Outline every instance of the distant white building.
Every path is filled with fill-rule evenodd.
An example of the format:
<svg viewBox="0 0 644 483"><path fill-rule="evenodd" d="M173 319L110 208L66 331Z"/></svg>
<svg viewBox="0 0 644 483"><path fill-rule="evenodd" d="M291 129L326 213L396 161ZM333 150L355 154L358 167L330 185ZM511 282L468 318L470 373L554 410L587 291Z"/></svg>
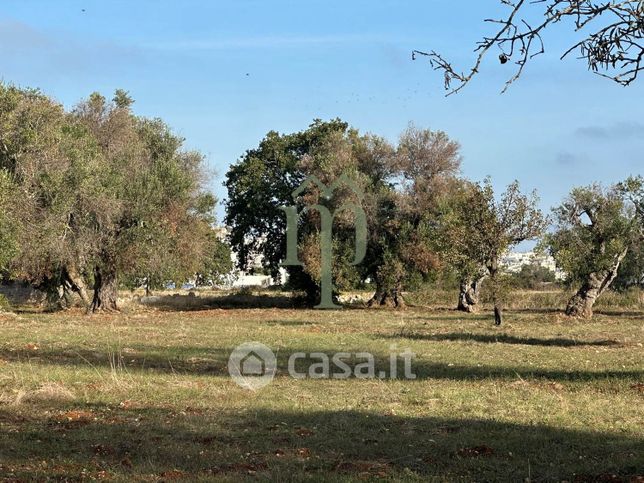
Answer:
<svg viewBox="0 0 644 483"><path fill-rule="evenodd" d="M265 275L253 275L241 274L233 281L231 286L232 288L255 287L269 287L272 285L274 285L272 277Z"/></svg>
<svg viewBox="0 0 644 483"><path fill-rule="evenodd" d="M230 275L226 278L227 281L225 285L226 288L259 287L269 287L277 284L271 276L262 274L263 270L263 254L256 254L249 262L247 271L242 271L236 268L238 259L236 252L231 251L231 259L233 263L233 270ZM224 241L227 238L230 232L229 228L225 227L216 227L217 236ZM287 275L286 270L280 267L280 280L285 282Z"/></svg>
<svg viewBox="0 0 644 483"><path fill-rule="evenodd" d="M564 278L564 273L556 267L555 259L549 255L529 251L527 252L510 252L504 255L501 259L501 266L511 273L518 273L524 265L536 264L550 270L555 273L555 277L558 281Z"/></svg>

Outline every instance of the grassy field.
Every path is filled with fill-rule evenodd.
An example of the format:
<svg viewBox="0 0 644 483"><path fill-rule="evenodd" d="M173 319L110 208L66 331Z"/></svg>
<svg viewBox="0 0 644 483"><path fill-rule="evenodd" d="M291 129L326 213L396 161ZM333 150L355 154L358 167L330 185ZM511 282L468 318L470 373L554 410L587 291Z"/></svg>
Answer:
<svg viewBox="0 0 644 483"><path fill-rule="evenodd" d="M216 309L184 311L129 306L120 314L88 317L80 313L45 314L24 312L0 315L0 477L9 481L106 479L124 481L216 480L235 481L242 479L337 481L373 479L454 481L644 481L644 313L641 306L624 310L605 309L591 321L572 321L551 310L519 309L507 311L505 325L496 329L489 314L467 315L436 307L410 308L403 311L353 309L330 311L283 309ZM416 354L412 365L416 380L293 379L286 372L287 358L294 352L372 352L380 370L388 367L391 349L400 352L408 348ZM259 341L271 347L278 355L278 374L269 386L254 392L238 387L228 376L227 363L232 348L245 341Z"/></svg>

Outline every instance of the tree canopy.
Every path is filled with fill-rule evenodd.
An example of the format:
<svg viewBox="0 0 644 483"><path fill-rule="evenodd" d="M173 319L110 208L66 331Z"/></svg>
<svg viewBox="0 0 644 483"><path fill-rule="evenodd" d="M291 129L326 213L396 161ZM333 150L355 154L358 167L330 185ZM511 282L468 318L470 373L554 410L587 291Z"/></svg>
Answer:
<svg viewBox="0 0 644 483"><path fill-rule="evenodd" d="M118 281L147 280L158 286L170 280L181 281L193 276L203 268L212 244L208 239L214 221L213 210L217 200L204 188L207 178L202 154L182 149L183 142L161 120L138 117L131 110L132 100L125 91L117 90L111 102L96 92L68 113L59 104L36 91L0 85L0 125L2 129L2 149L0 163L5 177L15 185L11 211L20 222L17 243L22 249L12 260L11 267L15 277L25 279L49 291L52 295L76 292L91 310L117 310ZM93 286L92 300L85 294L86 286Z"/></svg>
<svg viewBox="0 0 644 483"><path fill-rule="evenodd" d="M547 224L535 193L526 196L515 181L497 199L489 179L477 184L460 176L460 145L443 132L409 126L395 142L360 132L342 120L314 121L307 129L286 135L271 130L256 148L249 150L227 171L226 238L214 228L216 199L207 188L208 176L203 155L184 148L184 141L160 119L137 116L132 110L133 100L125 90L117 90L111 101L96 92L69 110L38 91L0 84L0 273L5 277L23 280L47 292L53 305L67 307L77 295L89 310L118 310L118 287L154 289L191 280L199 285L218 284L231 272L231 248L236 252L239 269L247 269L259 257L265 270L277 280L286 257L287 219L284 207L296 207L298 265L287 267L290 288L305 292L311 302L317 300L324 267L321 253L322 211L332 213L333 284L338 291L369 286L374 290L368 305L404 306L403 292L449 273L460 281L458 309L475 311L482 279L490 289L497 323L501 323L504 291L501 257L519 243L540 236ZM576 188L554 212L555 228L543 241L576 293L567 306L567 314L591 316L593 301L614 282L621 288L642 284L642 241L644 237L644 181L640 175L608 188L598 185ZM346 208L353 203L363 209L367 227L364 261L357 265L356 212ZM313 182L300 191L303 181L312 177L328 187L344 176L331 196ZM534 276L551 276L532 267Z"/></svg>
<svg viewBox="0 0 644 483"><path fill-rule="evenodd" d="M461 295L467 297L473 282L482 277L484 273L488 273L494 307L497 326L502 323L501 302L500 258L509 250L521 242L539 237L545 228L547 222L538 207L538 199L535 192L529 196L521 193L518 182L511 183L497 201L490 180L486 179L484 183L468 183L457 196L442 221L439 239L446 257L457 272L461 280Z"/></svg>
<svg viewBox="0 0 644 483"><path fill-rule="evenodd" d="M262 254L265 267L276 277L286 249L286 220L281 207L293 204L291 193L309 176L313 175L324 183L331 183L342 173L362 190L368 228L367 255L360 267L352 266L354 232L350 212L340 211L334 223L334 285L339 288L349 288L367 280L375 281L376 289L371 303L381 305L402 305L402 288L430 274L438 266L438 258L428 242L432 218L436 212L438 200L456 178L460 164L459 145L442 132L418 129L411 126L402 134L396 147L382 138L371 134L361 134L338 119L328 122L315 121L306 131L284 135L270 132L257 149L248 151L227 173L228 194L226 223L231 227L231 243L239 255L239 264L243 269L254 254ZM315 211L308 211L302 216L298 232L302 267L288 267L289 283L315 297L320 274L319 233L319 217ZM305 205L322 204L334 212L354 196L346 190L339 190L331 200L322 199L319 190L311 189L296 200L300 212Z"/></svg>
<svg viewBox="0 0 644 483"><path fill-rule="evenodd" d="M642 177L629 179L624 183L605 188L598 184L573 189L567 199L558 207L554 209L555 231L547 236L545 241L558 266L566 273L566 280L569 285L579 288L577 292L570 300L566 310L567 315L588 317L592 315L592 308L596 299L608 288L616 277L621 264L628 252L640 246L642 241Z"/></svg>

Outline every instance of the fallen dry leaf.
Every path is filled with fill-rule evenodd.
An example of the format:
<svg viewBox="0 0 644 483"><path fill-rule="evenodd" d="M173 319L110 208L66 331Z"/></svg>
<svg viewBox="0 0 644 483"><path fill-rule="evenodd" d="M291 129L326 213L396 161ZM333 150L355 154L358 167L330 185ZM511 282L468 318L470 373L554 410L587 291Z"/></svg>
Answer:
<svg viewBox="0 0 644 483"><path fill-rule="evenodd" d="M104 456L112 455L116 452L114 447L107 445L100 444L96 444L91 447L95 455Z"/></svg>
<svg viewBox="0 0 644 483"><path fill-rule="evenodd" d="M302 458L306 458L310 457L311 453L310 449L308 448L300 448L296 450L297 455Z"/></svg>
<svg viewBox="0 0 644 483"><path fill-rule="evenodd" d="M73 410L59 414L55 421L62 423L67 422L89 422L94 419L94 415L92 412L79 410Z"/></svg>
<svg viewBox="0 0 644 483"><path fill-rule="evenodd" d="M169 471L165 471L160 474L161 477L167 479L172 480L179 479L183 477L184 477L184 473L178 470L171 470Z"/></svg>
<svg viewBox="0 0 644 483"><path fill-rule="evenodd" d="M482 446L477 446L469 448L463 448L458 451L458 455L464 457L470 457L489 456L494 453L494 449L484 445L480 445Z"/></svg>
<svg viewBox="0 0 644 483"><path fill-rule="evenodd" d="M267 464L262 462L256 463L239 463L222 466L214 469L212 471L213 474L222 473L243 473L253 475L259 471L263 471L268 468Z"/></svg>
<svg viewBox="0 0 644 483"><path fill-rule="evenodd" d="M306 428L301 427L296 429L296 434L299 436L303 437L307 437L312 435L315 433L311 430Z"/></svg>

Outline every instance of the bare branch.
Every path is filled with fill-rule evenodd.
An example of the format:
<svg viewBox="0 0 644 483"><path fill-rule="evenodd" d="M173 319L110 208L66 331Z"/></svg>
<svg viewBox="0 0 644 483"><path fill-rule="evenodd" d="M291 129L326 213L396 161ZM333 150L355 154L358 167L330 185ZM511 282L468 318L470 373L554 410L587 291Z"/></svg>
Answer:
<svg viewBox="0 0 644 483"><path fill-rule="evenodd" d="M521 76L528 61L545 52L542 34L551 25L571 18L576 33L596 22L604 22L562 54L561 60L574 51L579 52L579 58L586 60L590 71L626 86L633 82L644 68L644 0L541 0L525 1L498 0L511 10L504 19L486 19L485 21L500 26L495 35L483 38L476 46L477 58L467 74L458 71L440 54L434 51L427 52L418 50L412 51L412 60L419 56L427 56L432 68L443 72L445 88L449 95L459 92L477 74L486 55L495 45L500 51L499 60L502 65L515 58L516 71L505 84L502 93ZM519 15L527 14L531 9L535 10L543 20L534 26Z"/></svg>

